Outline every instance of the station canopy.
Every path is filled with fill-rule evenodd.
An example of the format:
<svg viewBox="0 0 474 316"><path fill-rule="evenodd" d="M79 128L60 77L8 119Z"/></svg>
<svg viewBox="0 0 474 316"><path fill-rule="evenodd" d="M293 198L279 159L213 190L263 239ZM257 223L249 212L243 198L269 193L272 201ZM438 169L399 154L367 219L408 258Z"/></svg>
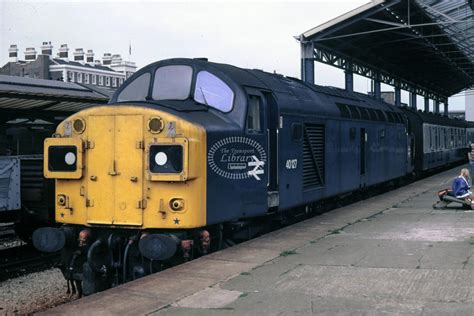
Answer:
<svg viewBox="0 0 474 316"><path fill-rule="evenodd" d="M14 76L0 75L0 121L6 121L20 118L39 119L43 119L49 121L58 121L75 112L94 105L107 103L110 97L106 91L87 86L74 83Z"/></svg>
<svg viewBox="0 0 474 316"><path fill-rule="evenodd" d="M312 58L317 61L332 65L374 79L378 77L380 81L393 86L397 85L406 90L438 100L444 100L449 96L474 86L474 33L473 0L401 0L389 1L375 0L371 2L301 34L298 39L308 53L301 58Z"/></svg>

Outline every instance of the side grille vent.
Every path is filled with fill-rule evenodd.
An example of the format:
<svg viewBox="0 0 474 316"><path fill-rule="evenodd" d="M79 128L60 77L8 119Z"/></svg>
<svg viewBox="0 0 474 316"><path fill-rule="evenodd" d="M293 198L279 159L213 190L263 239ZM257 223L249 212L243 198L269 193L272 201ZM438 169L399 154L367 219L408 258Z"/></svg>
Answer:
<svg viewBox="0 0 474 316"><path fill-rule="evenodd" d="M303 188L306 189L324 186L325 180L325 126L317 124L304 124L304 131L303 154Z"/></svg>

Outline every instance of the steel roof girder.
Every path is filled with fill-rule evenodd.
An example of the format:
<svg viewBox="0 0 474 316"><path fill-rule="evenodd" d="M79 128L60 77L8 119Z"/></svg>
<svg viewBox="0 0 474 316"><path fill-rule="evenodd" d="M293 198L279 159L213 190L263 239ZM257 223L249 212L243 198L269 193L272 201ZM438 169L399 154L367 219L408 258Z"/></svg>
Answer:
<svg viewBox="0 0 474 316"><path fill-rule="evenodd" d="M418 87L419 85L414 84L387 73L366 65L361 64L352 60L348 63L348 59L323 48L315 46L314 60L320 62L345 70L350 70L354 73L371 79L375 79L376 74L380 73L380 82L393 86L395 86L398 81L401 88L408 91L413 92L417 91L417 94L424 96L427 95L441 95L433 91L427 87ZM437 90L443 91L445 89L435 88ZM350 64L350 68L346 67Z"/></svg>
<svg viewBox="0 0 474 316"><path fill-rule="evenodd" d="M333 28L329 31L325 33L326 36L338 31L354 23L358 20L363 19L378 12L386 10L386 9L391 7L402 1L403 0L394 0L387 4L380 4L378 8L374 9L374 11L367 12L358 17L358 19L354 19L347 21L343 21L346 23L340 23L335 27L331 27ZM311 40L315 41L321 37L317 33L313 35L306 39L306 38L303 40L309 40L311 37Z"/></svg>

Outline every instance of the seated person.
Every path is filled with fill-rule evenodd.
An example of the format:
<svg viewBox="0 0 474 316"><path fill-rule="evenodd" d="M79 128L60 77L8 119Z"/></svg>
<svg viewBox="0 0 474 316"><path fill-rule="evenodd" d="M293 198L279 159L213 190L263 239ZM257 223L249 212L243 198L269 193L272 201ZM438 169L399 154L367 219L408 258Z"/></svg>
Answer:
<svg viewBox="0 0 474 316"><path fill-rule="evenodd" d="M474 197L473 193L469 190L470 188L469 182L470 180L470 174L468 169L464 168L461 171L460 175L456 178L454 180L452 184L452 194L457 198L466 199L470 199L474 204Z"/></svg>

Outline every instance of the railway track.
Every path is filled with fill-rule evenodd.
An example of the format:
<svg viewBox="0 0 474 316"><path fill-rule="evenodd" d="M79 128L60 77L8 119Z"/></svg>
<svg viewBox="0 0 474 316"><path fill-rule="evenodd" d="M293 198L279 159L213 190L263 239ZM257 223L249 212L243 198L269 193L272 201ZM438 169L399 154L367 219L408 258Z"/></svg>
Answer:
<svg viewBox="0 0 474 316"><path fill-rule="evenodd" d="M31 245L20 245L22 246L8 248L0 250L0 282L8 279L35 272L44 270L58 265L60 256L59 253L46 254L38 251Z"/></svg>
<svg viewBox="0 0 474 316"><path fill-rule="evenodd" d="M14 225L13 223L11 224L1 225L0 228L0 241L2 240L11 239L15 237L16 235L14 229Z"/></svg>

